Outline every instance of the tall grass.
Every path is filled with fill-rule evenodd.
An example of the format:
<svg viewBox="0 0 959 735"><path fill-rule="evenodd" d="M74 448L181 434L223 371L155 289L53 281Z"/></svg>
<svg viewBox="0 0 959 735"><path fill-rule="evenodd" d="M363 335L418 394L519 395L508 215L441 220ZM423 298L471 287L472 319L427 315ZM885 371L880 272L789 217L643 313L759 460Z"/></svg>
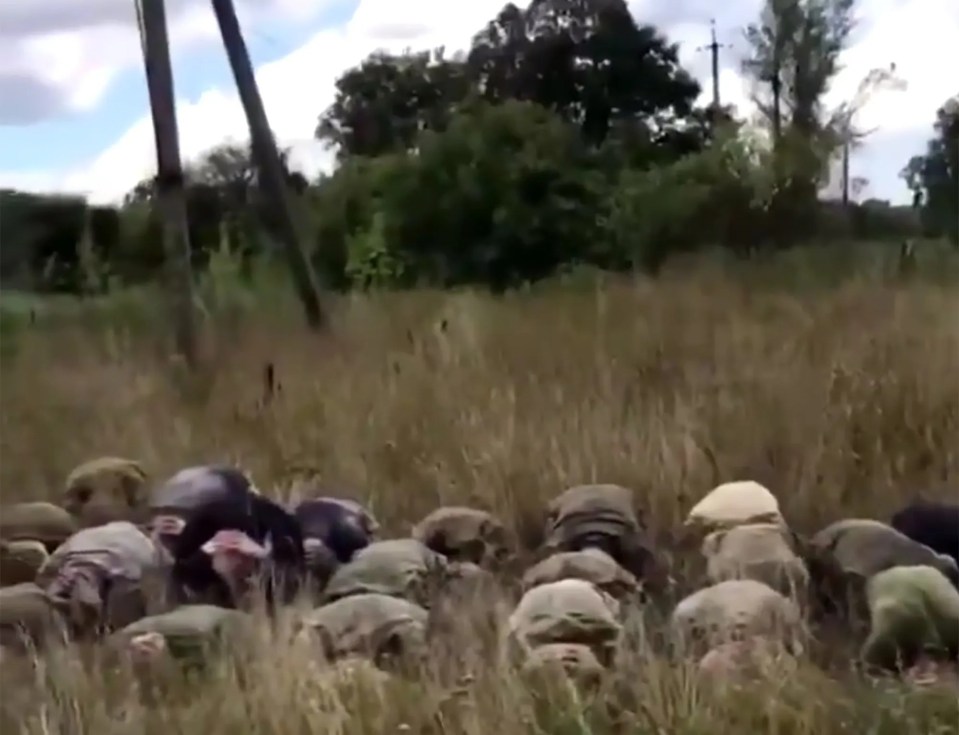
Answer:
<svg viewBox="0 0 959 735"><path fill-rule="evenodd" d="M808 533L841 516L883 517L918 493L948 498L959 484L959 296L954 281L921 277L903 284L878 271L819 287L779 264L733 268L712 265L667 273L658 280L586 278L495 298L472 292L420 292L345 296L333 305L333 332L320 338L306 332L289 296L274 286L224 288L204 319L206 375L186 381L166 355L164 315L149 294L134 294L21 324L0 368L0 492L4 501L56 496L70 467L97 454L138 457L158 479L187 464L230 459L250 470L261 488L285 497L307 480L354 492L367 501L388 533L405 534L413 522L439 504L462 503L488 508L504 519L524 546L533 546L545 501L571 484L604 480L633 487L660 542L687 576L696 569L674 543L675 531L692 503L720 479L754 478L774 490L794 528ZM560 686L525 686L464 617L460 635L437 643L437 670L419 680L330 684L310 653L280 631L251 642L243 663L222 661L200 685L181 682L150 705L129 676L84 674L68 653L34 666L4 662L2 732L363 733L710 733L945 733L959 730L955 693L915 692L802 664L798 671L743 690L715 689L641 646L631 646L617 674L593 695ZM279 386L270 396L263 379L266 365L273 364ZM505 615L510 602L489 603Z"/></svg>

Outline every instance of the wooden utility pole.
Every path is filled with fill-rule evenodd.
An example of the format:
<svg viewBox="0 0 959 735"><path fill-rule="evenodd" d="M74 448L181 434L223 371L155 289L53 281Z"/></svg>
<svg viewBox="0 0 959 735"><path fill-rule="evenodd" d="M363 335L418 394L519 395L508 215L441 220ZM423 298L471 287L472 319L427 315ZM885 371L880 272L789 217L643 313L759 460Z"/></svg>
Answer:
<svg viewBox="0 0 959 735"><path fill-rule="evenodd" d="M144 64L148 87L157 156L156 201L162 221L166 268L177 349L191 370L197 366L197 334L194 317L194 295L184 182L178 139L173 77L171 67L164 0L139 0L139 17Z"/></svg>
<svg viewBox="0 0 959 735"><path fill-rule="evenodd" d="M711 43L698 49L699 51L710 50L711 58L712 96L713 96L712 105L717 112L720 108L719 59L719 50L726 47L726 45L718 43L717 39L715 19L711 19L710 23L711 29Z"/></svg>
<svg viewBox="0 0 959 735"><path fill-rule="evenodd" d="M256 83L252 66L232 0L211 0L225 48L248 124L254 160L258 168L260 180L276 218L277 235L282 241L290 270L310 327L317 330L324 325L324 315L312 269L302 247L291 204L284 170Z"/></svg>
<svg viewBox="0 0 959 735"><path fill-rule="evenodd" d="M841 181L842 183L841 196L842 207L847 208L850 202L850 172L851 142L849 138L850 130L845 130L841 150Z"/></svg>
<svg viewBox="0 0 959 735"><path fill-rule="evenodd" d="M781 90L782 86L781 75L781 67L779 61L777 60L771 74L770 79L773 97L772 122L774 147L777 151L782 137L782 111Z"/></svg>

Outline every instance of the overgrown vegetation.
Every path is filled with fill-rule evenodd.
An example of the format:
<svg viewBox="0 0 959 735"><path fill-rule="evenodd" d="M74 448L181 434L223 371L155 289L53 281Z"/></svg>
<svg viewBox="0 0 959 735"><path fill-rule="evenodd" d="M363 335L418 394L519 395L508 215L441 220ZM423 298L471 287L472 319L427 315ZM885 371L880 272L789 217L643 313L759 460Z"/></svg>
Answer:
<svg viewBox="0 0 959 735"><path fill-rule="evenodd" d="M754 477L776 490L792 527L806 534L841 516L884 517L919 490L946 499L959 480L959 347L953 319L959 305L955 281L936 285L944 263L921 261L910 282L898 282L894 269L852 269L836 283L823 282L812 250L763 263L684 262L652 279L618 279L583 272L498 298L471 291L352 295L333 303L334 336L317 337L302 328L290 290L253 268L253 285L244 285L236 259L216 257L204 289L209 374L189 383L168 363L151 294L132 293L39 311L31 325L22 315L16 345L0 369L0 488L4 501L55 496L71 466L96 454L118 454L142 459L156 478L198 461L233 460L252 471L260 487L282 497L304 477L353 490L368 501L389 534L406 534L411 523L441 503L475 505L493 510L527 542L548 498L575 482L612 481L634 487L658 539L688 587L699 584L693 553L677 545L676 534L685 512L718 479ZM122 672L85 675L72 663L55 659L31 673L4 662L3 732L100 732L170 728L183 732L463 733L542 733L629 732L952 733L959 714L953 692L907 692L902 684L867 681L849 671L857 641L828 645L826 671L814 650L798 671L735 694L713 691L687 669L635 644L614 679L595 697L521 686L478 621L464 616L454 632L436 642L435 671L420 680L386 686L325 684L314 660L283 631L250 642L253 663L225 664L202 683L174 679L158 704L150 704ZM275 365L278 389L267 399L263 377L266 364Z"/></svg>
<svg viewBox="0 0 959 735"><path fill-rule="evenodd" d="M753 84L757 119L744 120L732 109L697 106L701 87L678 63L677 49L658 29L635 21L622 0L534 0L524 11L510 4L477 33L469 49L451 56L442 49L393 55L377 52L338 79L335 100L319 117L316 136L335 149L339 168L313 183L291 170L289 177L308 236L312 262L327 288L477 284L499 289L534 281L582 264L618 271L655 270L675 254L719 246L741 256L782 249L813 240L884 239L955 234L957 220L956 107L943 106L928 151L911 162L905 174L917 194L917 210L872 201L844 204L817 201L831 161L865 134L855 129L854 113L889 77L888 70L872 70L854 99L828 110L823 97L841 64L855 12L852 0L770 0L745 34L743 70ZM132 190L121 207L86 209L81 201L2 193L3 282L21 288L78 292L154 279L162 261L159 231L151 211L153 181L144 181ZM188 176L188 211L195 268L202 270L226 231L232 248L244 258L272 252L271 223L246 147L226 142L193 163ZM79 247L87 232L99 271L93 279L83 275Z"/></svg>
<svg viewBox="0 0 959 735"><path fill-rule="evenodd" d="M245 150L221 146L191 170L188 197L205 355L198 375L186 376L172 361L155 278L162 261L149 181L136 188L121 208L97 214L80 204L3 194L3 280L30 289L85 293L84 299L5 293L0 303L0 500L55 498L69 469L94 455L137 457L157 479L191 464L231 460L250 470L260 488L282 498L304 479L347 490L368 502L387 534L406 535L412 523L440 504L467 504L495 511L528 552L547 500L573 483L614 481L635 489L648 523L686 590L702 580L693 552L678 543L678 525L695 500L719 481L752 477L774 490L793 529L807 534L844 515L883 518L918 492L946 499L959 483L959 349L956 251L940 241L920 241L908 274L899 266L897 240L923 231L910 212L875 204L840 207L817 202L815 193L841 137L820 99L842 47L850 3L844 0L771 1L750 36L762 122L746 126L730 110L696 109L697 88L657 30L631 22L622 2L535 0L526 12L509 5L478 34L468 54L375 55L343 76L316 132L339 147L337 172L314 183L289 175L314 233L312 261L327 284L345 291L329 301L332 329L319 336L302 327L295 298L268 245L269 218ZM959 713L954 692L868 679L851 669L858 641L823 639L793 669L772 672L767 682L740 689L717 688L696 678L690 666L632 639L622 663L597 693L526 681L503 659L486 615L505 616L515 600L506 592L464 611L437 640L429 671L408 680L336 682L293 637L287 615L198 680L172 676L157 690L144 689L130 671L68 651L31 663L5 660L0 672L0 731L18 732L344 733L459 733L735 735L764 732L800 735L955 733ZM933 145L912 179L917 189L940 192L950 148ZM927 233L946 234L948 198L930 193L920 201ZM811 57L825 77L804 78ZM662 632L652 613L646 632Z"/></svg>

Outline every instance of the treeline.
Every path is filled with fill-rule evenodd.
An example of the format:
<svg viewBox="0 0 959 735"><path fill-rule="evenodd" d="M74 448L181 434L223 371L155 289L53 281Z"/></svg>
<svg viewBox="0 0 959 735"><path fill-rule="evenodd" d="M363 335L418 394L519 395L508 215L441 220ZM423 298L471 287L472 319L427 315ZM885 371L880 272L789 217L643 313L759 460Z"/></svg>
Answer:
<svg viewBox="0 0 959 735"><path fill-rule="evenodd" d="M745 255L787 247L810 238L898 238L920 234L957 236L956 109L943 107L928 150L908 164L907 179L916 193L916 208L891 207L875 201L844 206L817 197L833 159L851 132L823 108L822 97L836 71L852 25L852 0L772 0L745 35L751 49L743 70L754 81L761 121L747 126L732 109L697 105L701 87L678 62L678 49L655 28L635 21L623 0L534 0L525 11L509 4L476 35L468 51L449 57L441 49L396 55L375 53L337 79L335 100L319 118L315 136L336 149L336 171L311 183L295 172L289 175L319 277L329 287L485 284L498 289L545 277L561 269L584 263L606 269L656 271L672 253L717 246ZM162 262L160 237L152 206L153 188L149 180L136 187L118 209L84 207L81 201L2 193L3 280L19 275L35 287L79 290L118 279L127 282L153 277ZM272 253L271 220L246 148L223 144L189 167L187 194L194 263L201 270L211 250L227 244L247 264ZM99 277L83 276L91 262Z"/></svg>

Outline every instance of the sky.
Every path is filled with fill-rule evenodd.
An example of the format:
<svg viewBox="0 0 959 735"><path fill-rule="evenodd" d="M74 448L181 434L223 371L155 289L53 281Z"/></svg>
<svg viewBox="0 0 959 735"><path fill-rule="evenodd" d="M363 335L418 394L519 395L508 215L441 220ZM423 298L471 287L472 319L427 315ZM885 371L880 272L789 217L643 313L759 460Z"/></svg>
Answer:
<svg viewBox="0 0 959 735"><path fill-rule="evenodd" d="M138 181L155 174L155 150L133 0L0 0L0 186L32 191L80 193L96 203L118 202ZM444 46L450 51L467 48L474 33L498 13L505 0L405 0L235 0L269 120L279 143L292 148L292 164L310 176L333 169L333 154L312 138L317 118L333 100L335 79L374 50L404 51ZM859 22L827 101L831 106L851 97L867 71L894 63L907 88L880 92L859 112L858 126L873 131L852 159L852 174L869 180L859 198L874 197L905 204L910 196L898 174L909 158L924 150L938 106L959 91L959 2L955 0L858 0ZM182 156L189 162L220 142L247 140L246 125L209 3L205 0L166 0ZM680 46L681 61L703 84L705 101L710 89L708 44L710 13L717 13L722 102L735 104L741 114L751 114L747 84L738 73L746 48L741 29L757 16L763 0L731 0L718 15L715 0L631 0L630 7L639 22L653 23Z"/></svg>

